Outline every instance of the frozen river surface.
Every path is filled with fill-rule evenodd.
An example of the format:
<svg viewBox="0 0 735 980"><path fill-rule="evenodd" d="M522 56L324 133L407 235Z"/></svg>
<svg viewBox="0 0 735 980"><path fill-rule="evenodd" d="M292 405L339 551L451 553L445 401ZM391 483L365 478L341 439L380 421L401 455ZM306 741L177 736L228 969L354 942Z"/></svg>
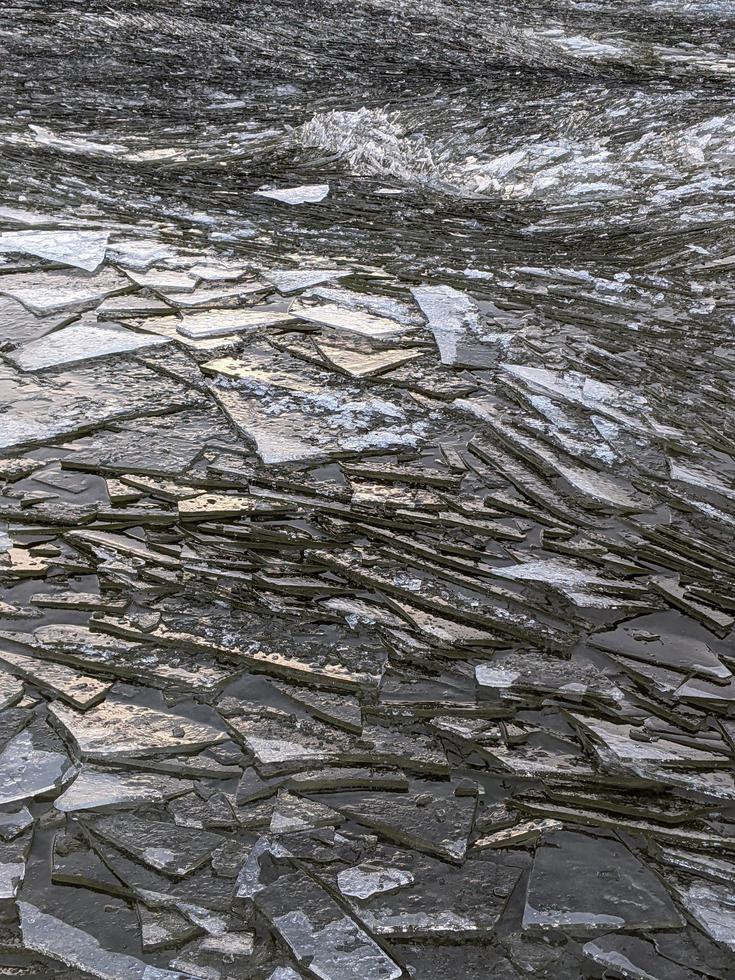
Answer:
<svg viewBox="0 0 735 980"><path fill-rule="evenodd" d="M735 974L735 408L735 9L719 1L414 0L122 3L19 0L0 9L0 976L56 980L447 980L730 980Z"/></svg>

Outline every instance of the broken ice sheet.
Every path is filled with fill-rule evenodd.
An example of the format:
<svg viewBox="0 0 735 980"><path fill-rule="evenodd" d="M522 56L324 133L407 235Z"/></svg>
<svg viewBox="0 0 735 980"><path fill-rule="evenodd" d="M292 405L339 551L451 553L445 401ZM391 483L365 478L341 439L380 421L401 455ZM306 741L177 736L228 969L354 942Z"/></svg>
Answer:
<svg viewBox="0 0 735 980"><path fill-rule="evenodd" d="M177 324L177 332L186 338L197 339L214 338L253 331L259 328L283 324L293 320L292 315L272 309L249 309L232 309L210 310L205 313L186 313Z"/></svg>
<svg viewBox="0 0 735 980"><path fill-rule="evenodd" d="M513 565L494 568L493 574L513 581L534 583L557 590L579 607L610 608L627 605L633 599L641 599L647 593L644 586L620 580L604 578L593 569L585 567L579 563L562 559L534 559Z"/></svg>
<svg viewBox="0 0 735 980"><path fill-rule="evenodd" d="M41 722L19 733L7 742L0 753L0 806L19 803L48 795L55 794L74 773L74 768L58 737Z"/></svg>
<svg viewBox="0 0 735 980"><path fill-rule="evenodd" d="M413 304L389 296L372 293L359 292L336 286L317 286L308 290L303 294L302 299L308 299L317 298L344 308L366 312L381 317L409 326L420 326L423 318Z"/></svg>
<svg viewBox="0 0 735 980"><path fill-rule="evenodd" d="M32 633L8 633L0 631L0 636L25 645L55 663L33 658L27 658L36 662L36 673L40 682L47 675L46 685L54 689L52 681L56 678L59 695L73 706L83 709L97 702L110 686L94 679L89 689L78 687L90 680L61 663L85 670L98 671L121 678L142 681L157 687L194 690L202 694L215 691L241 672L237 667L229 669L212 662L203 662L193 654L147 643L139 643L94 632L87 627L61 623L42 626ZM75 704L69 694L76 689L80 690ZM0 664L5 655L0 650ZM64 677L65 687L59 686Z"/></svg>
<svg viewBox="0 0 735 980"><path fill-rule="evenodd" d="M100 362L39 379L17 373L8 366L0 369L0 411L3 415L3 424L0 428L0 450L23 447L81 434L114 420L135 417L151 410L154 403L158 412L186 407L199 399L188 388L136 363L116 363L113 371Z"/></svg>
<svg viewBox="0 0 735 980"><path fill-rule="evenodd" d="M42 690L49 691L74 707L83 710L100 701L111 687L110 683L103 682L63 665L51 663L27 655L0 650L0 665L4 665L10 672L17 674Z"/></svg>
<svg viewBox="0 0 735 980"><path fill-rule="evenodd" d="M266 293L269 289L264 283L256 281L252 281L230 285L222 284L218 286L200 285L190 292L178 291L169 292L161 290L160 295L168 304L183 310L202 310L220 307L235 307L244 302L252 301L253 297Z"/></svg>
<svg viewBox="0 0 735 980"><path fill-rule="evenodd" d="M591 645L601 650L626 656L633 659L687 674L692 673L705 678L711 678L721 683L731 679L732 673L711 648L703 641L664 630L647 629L642 626L627 624L611 631L594 633L588 640Z"/></svg>
<svg viewBox="0 0 735 980"><path fill-rule="evenodd" d="M206 980L225 980L230 976L244 975L241 971L249 971L254 948L254 933L249 931L234 931L219 935L209 935L197 940L174 958L170 965L196 977L200 977Z"/></svg>
<svg viewBox="0 0 735 980"><path fill-rule="evenodd" d="M72 320L77 315L73 313L63 313L40 317L29 311L14 299L0 296L0 348L6 343L17 344L39 339Z"/></svg>
<svg viewBox="0 0 735 980"><path fill-rule="evenodd" d="M21 253L38 256L65 265L73 266L93 273L104 260L109 234L105 231L67 230L54 230L52 231L21 231L0 233L0 252Z"/></svg>
<svg viewBox="0 0 735 980"><path fill-rule="evenodd" d="M375 935L393 939L440 940L455 942L462 938L490 937L521 874L521 869L492 860L466 862L461 868L450 867L445 861L379 844L365 863L339 871L335 882L355 913Z"/></svg>
<svg viewBox="0 0 735 980"><path fill-rule="evenodd" d="M623 698L622 692L596 665L578 656L571 660L565 660L543 654L533 649L497 656L492 662L477 664L475 668L476 681L481 695L486 691L501 692L506 691L521 695L527 692L556 695L571 701L583 700L601 701L611 704L618 704Z"/></svg>
<svg viewBox="0 0 735 980"><path fill-rule="evenodd" d="M0 672L0 710L1 710L15 703L22 698L24 691L24 686L22 681L8 673L4 672Z"/></svg>
<svg viewBox="0 0 735 980"><path fill-rule="evenodd" d="M212 654L225 657L252 670L319 684L331 689L377 688L389 653L378 640L363 638L356 644L348 631L334 630L331 636L305 626L300 628L291 623L287 630L279 629L271 619L230 611L224 616L212 607L202 615L200 607L194 607L191 611L178 609L175 618L167 625L136 638L192 651L199 656L200 665L205 666ZM127 629L125 635L133 635Z"/></svg>
<svg viewBox="0 0 735 980"><path fill-rule="evenodd" d="M491 834L478 838L473 845L478 850L514 847L536 843L544 834L563 829L564 825L561 821L553 819L544 819L521 822L511 827L500 829Z"/></svg>
<svg viewBox="0 0 735 980"><path fill-rule="evenodd" d="M363 727L361 706L357 698L353 696L320 691L297 685L288 685L281 682L272 682L275 688L306 708L315 718L327 722L347 731L358 733L362 732Z"/></svg>
<svg viewBox="0 0 735 980"><path fill-rule="evenodd" d="M342 373L355 378L372 378L386 373L423 355L423 351L416 351L399 349L391 350L385 350L369 353L338 347L322 342L316 342L316 348L324 357L328 364L333 366Z"/></svg>
<svg viewBox="0 0 735 980"><path fill-rule="evenodd" d="M87 810L128 809L137 807L144 803L153 803L176 797L190 791L193 784L189 781L155 773L133 772L115 772L84 764L74 780L54 802L55 809L65 813L69 813Z"/></svg>
<svg viewBox="0 0 735 980"><path fill-rule="evenodd" d="M210 383L210 390L237 429L255 443L259 457L266 464L333 457L375 449L388 449L417 446L425 427L418 419L418 413L383 398L368 398L359 390L343 382L336 386L333 377L283 355L277 356L263 347L252 347L241 360L225 359L209 362L203 367L206 372L216 375L216 380Z"/></svg>
<svg viewBox="0 0 735 980"><path fill-rule="evenodd" d="M141 943L144 953L181 945L199 934L199 928L174 909L151 909L142 902L136 902L136 909L140 923L141 935Z"/></svg>
<svg viewBox="0 0 735 980"><path fill-rule="evenodd" d="M564 374L546 369L515 364L502 364L501 369L513 377L546 394L581 406L635 431L645 432L649 428L640 417L647 409L645 399L627 390L623 390L576 372L569 372ZM631 408L636 414L631 414Z"/></svg>
<svg viewBox="0 0 735 980"><path fill-rule="evenodd" d="M301 869L286 862L276 864L273 857L288 857L288 851L270 849L274 846L262 837L251 852L238 880L238 897L253 903L290 950L296 961L322 980L395 980L402 975L401 967L385 953L356 920L347 915L326 890Z"/></svg>
<svg viewBox="0 0 735 980"><path fill-rule="evenodd" d="M124 977L128 980L184 980L186 975L176 971L153 967L130 955L111 951L105 948L90 934L42 911L32 904L22 901L18 905L23 942L26 948L90 975L101 980L120 980Z"/></svg>
<svg viewBox="0 0 735 980"><path fill-rule="evenodd" d="M465 858L476 806L476 799L467 797L445 797L427 787L424 791L411 793L407 795L359 793L352 794L342 802L336 797L327 797L328 803L347 816L391 840L450 862L461 864Z"/></svg>
<svg viewBox="0 0 735 980"><path fill-rule="evenodd" d="M316 719L299 719L279 709L252 707L223 699L218 706L234 734L254 756L259 771L266 776L292 772L302 768L314 768L320 764L397 767L416 772L445 774L449 771L446 756L438 743L424 735L407 735L399 730L365 725L360 737L337 729Z"/></svg>
<svg viewBox="0 0 735 980"><path fill-rule="evenodd" d="M343 270L331 268L295 269L272 268L263 272L264 276L280 293L285 294L298 291L303 289L336 279L351 275L351 269Z"/></svg>
<svg viewBox="0 0 735 980"><path fill-rule="evenodd" d="M336 826L343 822L340 814L321 803L302 798L284 789L279 789L270 821L270 833L275 834L289 834L307 831L314 828Z"/></svg>
<svg viewBox="0 0 735 980"><path fill-rule="evenodd" d="M682 967L659 955L654 944L640 937L628 935L611 934L588 941L581 950L586 958L612 975L617 975L635 980L698 980L699 974Z"/></svg>
<svg viewBox="0 0 735 980"><path fill-rule="evenodd" d="M136 318L150 316L162 316L168 314L174 315L175 311L163 301L136 293L134 294L124 294L108 297L95 309L94 314L98 320L115 320L119 318Z"/></svg>
<svg viewBox="0 0 735 980"><path fill-rule="evenodd" d="M329 195L329 184L316 184L314 185L303 185L294 187L255 191L254 196L266 198L292 205L312 203L319 203Z"/></svg>
<svg viewBox="0 0 735 980"><path fill-rule="evenodd" d="M376 895L390 894L413 882L415 877L412 872L400 869L391 865L383 866L373 860L360 865L342 870L337 875L336 882L340 892L346 897L364 900Z"/></svg>
<svg viewBox="0 0 735 980"><path fill-rule="evenodd" d="M125 291L130 288L130 281L114 269L107 268L95 275L55 270L42 273L24 273L2 276L0 280L0 294L17 300L34 313L41 315L63 311L80 311L92 308L108 296Z"/></svg>
<svg viewBox="0 0 735 980"><path fill-rule="evenodd" d="M18 809L0 812L0 839L7 841L13 840L26 830L33 825L34 819L27 807L23 806Z"/></svg>
<svg viewBox="0 0 735 980"><path fill-rule="evenodd" d="M9 842L0 843L0 909L6 910L5 907L10 905L17 896L23 883L26 872L26 864L33 834L26 830L22 835Z"/></svg>
<svg viewBox="0 0 735 980"><path fill-rule="evenodd" d="M565 831L558 831L545 837L537 849L529 883L523 922L524 930L561 931L581 936L615 930L638 931L681 927L683 921L666 890L653 873L632 854L623 844L613 837L597 837Z"/></svg>
<svg viewBox="0 0 735 980"><path fill-rule="evenodd" d="M562 456L552 450L546 442L528 435L524 429L513 423L499 412L492 398L483 396L458 399L455 405L488 425L510 452L524 460L529 460L535 468L545 474L550 473L562 478L568 485L564 495L574 496L584 508L614 513L637 512L644 511L650 501L642 496L626 482L591 467L577 464L566 455ZM524 487L522 482L519 488L524 493Z"/></svg>
<svg viewBox="0 0 735 980"><path fill-rule="evenodd" d="M424 314L438 346L441 362L446 365L469 367L490 367L496 362L498 346L506 346L511 338L497 331L493 331L482 324L478 307L468 295L448 286L418 286L411 290L414 298Z"/></svg>
<svg viewBox="0 0 735 980"><path fill-rule="evenodd" d="M83 758L112 760L129 756L154 754L175 755L183 751L192 751L227 740L227 734L204 723L191 721L184 716L122 701L108 700L82 714L53 702L49 709L51 715L61 728L73 741Z"/></svg>
<svg viewBox="0 0 735 980"><path fill-rule="evenodd" d="M635 738L639 730L630 725L611 722L605 719L582 715L578 713L569 714L591 741L593 749L604 761L622 766L652 765L672 769L705 769L728 768L728 761L722 756L702 748L695 748L664 738L648 741Z"/></svg>
<svg viewBox="0 0 735 980"><path fill-rule="evenodd" d="M674 893L686 911L703 931L707 935L716 942L735 952L735 899L732 888L732 879L727 883L719 883L669 875L667 879Z"/></svg>
<svg viewBox="0 0 735 980"><path fill-rule="evenodd" d="M407 328L401 323L358 310L342 307L336 304L308 305L298 301L293 303L289 309L291 315L304 320L336 329L351 332L378 339L404 332Z"/></svg>
<svg viewBox="0 0 735 980"><path fill-rule="evenodd" d="M209 860L213 850L223 843L223 837L198 829L193 829L162 821L140 819L132 814L104 816L90 821L85 825L94 833L144 864L173 877L186 877Z"/></svg>

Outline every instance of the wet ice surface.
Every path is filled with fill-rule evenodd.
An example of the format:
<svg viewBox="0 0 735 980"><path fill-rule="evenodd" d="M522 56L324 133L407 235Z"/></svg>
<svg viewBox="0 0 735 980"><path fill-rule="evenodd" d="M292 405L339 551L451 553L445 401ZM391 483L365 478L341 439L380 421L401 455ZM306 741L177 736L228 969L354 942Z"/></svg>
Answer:
<svg viewBox="0 0 735 980"><path fill-rule="evenodd" d="M293 980L615 978L727 980L735 973L735 559L734 309L734 11L719 0L505 4L419 0L346 4L42 4L24 0L0 12L0 685L0 973L21 976Z"/></svg>

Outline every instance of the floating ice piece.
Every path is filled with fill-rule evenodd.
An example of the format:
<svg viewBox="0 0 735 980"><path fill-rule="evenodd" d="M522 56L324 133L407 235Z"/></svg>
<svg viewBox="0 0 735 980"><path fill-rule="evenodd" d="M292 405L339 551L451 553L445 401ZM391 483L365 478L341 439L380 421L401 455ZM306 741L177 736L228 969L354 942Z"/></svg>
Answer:
<svg viewBox="0 0 735 980"><path fill-rule="evenodd" d="M190 292L159 290L161 297L171 305L184 309L207 309L219 307L234 307L253 296L267 292L268 288L264 283L257 281L247 281L232 285L223 284L216 286L200 286Z"/></svg>
<svg viewBox="0 0 735 980"><path fill-rule="evenodd" d="M415 881L412 873L399 868L385 867L378 867L370 863L357 866L340 871L337 876L337 884L342 894L351 898L366 899L378 894L385 894L393 892Z"/></svg>
<svg viewBox="0 0 735 980"><path fill-rule="evenodd" d="M0 710L1 710L15 703L23 696L24 688L22 681L6 673L0 673Z"/></svg>
<svg viewBox="0 0 735 980"><path fill-rule="evenodd" d="M32 732L26 729L10 740L0 753L0 805L25 802L38 796L53 792L59 788L72 767L71 763L66 753L52 750L43 743L37 747Z"/></svg>
<svg viewBox="0 0 735 980"><path fill-rule="evenodd" d="M44 337L21 346L7 355L8 359L22 370L32 371L90 360L118 353L124 353L168 343L167 338L136 332L116 323L103 323L87 317Z"/></svg>
<svg viewBox="0 0 735 980"><path fill-rule="evenodd" d="M548 656L539 651L526 650L498 657L489 663L479 663L475 668L476 681L479 688L496 692L508 691L522 696L526 692L558 696L565 700L582 701L589 699L595 702L618 703L623 697L622 693L599 667L589 661L580 659L568 660Z"/></svg>
<svg viewBox="0 0 735 980"><path fill-rule="evenodd" d="M254 191L254 196L272 199L284 203L294 205L309 203L317 203L323 200L328 196L330 188L329 184L319 184L315 185L304 185L288 188Z"/></svg>
<svg viewBox="0 0 735 980"><path fill-rule="evenodd" d="M516 364L505 363L500 365L500 369L524 383L549 395L596 412L609 418L635 431L650 432L649 427L640 420L621 410L623 406L641 411L646 410L646 402L642 397L628 391L623 392L608 384L575 372L557 372L548 369Z"/></svg>
<svg viewBox="0 0 735 980"><path fill-rule="evenodd" d="M208 935L198 940L179 954L169 965L203 980L220 980L228 975L243 976L250 971L250 961L254 948L254 932L237 931L218 935Z"/></svg>
<svg viewBox="0 0 735 980"><path fill-rule="evenodd" d="M190 275L188 271L184 271L164 269L153 269L144 271L126 271L129 278L138 286L156 291L164 291L171 294L190 293L194 291L198 281L198 277Z"/></svg>
<svg viewBox="0 0 735 980"><path fill-rule="evenodd" d="M26 871L26 863L30 849L32 836L30 833L26 833L23 837L8 843L0 844L0 908L14 900L19 892L24 880Z"/></svg>
<svg viewBox="0 0 735 980"><path fill-rule="evenodd" d="M366 336L378 338L403 332L406 328L404 325L389 319L332 304L325 304L317 306L307 306L300 303L294 303L290 309L290 313L300 319L338 329L360 334Z"/></svg>
<svg viewBox="0 0 735 980"><path fill-rule="evenodd" d="M29 681L42 690L50 691L63 700L82 710L91 706L101 700L110 688L111 684L83 674L70 667L23 654L0 650L0 663L13 673Z"/></svg>
<svg viewBox="0 0 735 980"><path fill-rule="evenodd" d="M561 821L554 819L542 819L523 822L510 827L500 829L475 841L474 847L481 850L492 848L516 847L522 844L534 843L545 833L563 829L564 825Z"/></svg>
<svg viewBox="0 0 735 980"><path fill-rule="evenodd" d="M293 321L293 315L269 309L236 309L226 308L221 310L211 310L205 313L186 314L177 326L178 332L185 337L196 339L219 337L252 330L262 327Z"/></svg>
<svg viewBox="0 0 735 980"><path fill-rule="evenodd" d="M175 310L163 301L138 293L127 293L108 298L94 310L97 319L114 320L118 317L123 318L137 318L149 316L175 315Z"/></svg>
<svg viewBox="0 0 735 980"><path fill-rule="evenodd" d="M498 437L516 454L531 460L544 471L551 469L565 480L584 499L584 506L624 512L644 511L651 501L609 476L590 467L568 463L539 439L527 436L523 431L507 423L499 416L493 403L487 397L457 398L455 405L491 426Z"/></svg>
<svg viewBox="0 0 735 980"><path fill-rule="evenodd" d="M329 363L342 373L355 378L377 377L423 355L423 351L399 350L381 351L367 354L359 351L336 347L322 343L317 343L316 347Z"/></svg>
<svg viewBox="0 0 735 980"><path fill-rule="evenodd" d="M601 743L599 749L593 742L593 750L603 755L607 761L613 761L624 766L633 766L643 764L653 764L666 768L701 769L724 768L727 764L727 759L722 755L661 738L649 742L635 739L631 735L636 731L631 725L619 724L604 719L571 714L571 716L587 734Z"/></svg>
<svg viewBox="0 0 735 980"><path fill-rule="evenodd" d="M314 269L272 269L264 271L264 277L280 292L285 294L303 289L336 279L342 278L351 274L351 270L346 270L322 268Z"/></svg>
<svg viewBox="0 0 735 980"><path fill-rule="evenodd" d="M224 262L202 261L190 266L187 271L190 276L209 282L222 282L239 279L243 277L247 271L243 266L235 264L231 265Z"/></svg>
<svg viewBox="0 0 735 980"><path fill-rule="evenodd" d="M55 801L54 805L56 809L65 813L87 810L121 809L136 807L144 803L154 803L181 795L191 790L192 782L156 773L134 772L112 772L85 764L74 781Z"/></svg>
<svg viewBox="0 0 735 980"><path fill-rule="evenodd" d="M337 885L345 896L351 909L373 934L391 939L426 941L433 939L458 942L463 938L490 937L521 874L520 868L505 865L502 858L467 861L460 867L449 866L443 861L379 844L368 862L337 874ZM363 878L364 890L360 885L360 878L348 877L369 868L380 869L371 879ZM356 894L350 894L339 882L346 879L356 886Z"/></svg>
<svg viewBox="0 0 735 980"><path fill-rule="evenodd" d="M472 826L476 804L473 798L448 798L428 792L405 795L359 793L352 796L349 803L337 807L347 816L397 842L453 862L460 863L464 861L467 849L467 842Z"/></svg>
<svg viewBox="0 0 735 980"><path fill-rule="evenodd" d="M402 970L378 945L354 919L347 915L327 891L304 871L282 861L266 877L260 864L261 859L271 860L271 853L287 858L290 852L262 838L253 848L238 880L238 896L251 901L289 948L298 963L308 967L310 973L323 980L395 980L402 975Z"/></svg>
<svg viewBox="0 0 735 980"><path fill-rule="evenodd" d="M129 756L155 754L174 755L184 751L192 751L226 740L229 736L209 725L191 720L183 716L129 703L109 700L83 714L55 703L50 704L49 712L74 741L83 756L107 759L124 758Z"/></svg>
<svg viewBox="0 0 735 980"><path fill-rule="evenodd" d="M107 256L109 261L134 271L144 272L157 262L175 258L175 251L169 246L156 240L142 239L123 239L108 243Z"/></svg>
<svg viewBox="0 0 735 980"><path fill-rule="evenodd" d="M708 491L713 491L731 500L735 500L735 487L726 484L711 470L707 470L700 466L692 465L685 465L670 459L669 466L671 479L683 482Z"/></svg>
<svg viewBox="0 0 735 980"><path fill-rule="evenodd" d="M699 980L699 975L659 955L654 944L636 936L617 934L610 934L587 942L582 949L583 955L603 970L603 974L609 971L610 975L623 977L627 980Z"/></svg>
<svg viewBox="0 0 735 980"><path fill-rule="evenodd" d="M469 333L476 333L479 328L479 312L475 304L469 296L449 286L425 286L412 289L412 293L425 316L437 342L442 363L453 365L456 361L458 343Z"/></svg>
<svg viewBox="0 0 735 980"><path fill-rule="evenodd" d="M143 819L129 814L114 814L101 817L88 825L94 833L144 864L173 877L186 877L209 860L213 851L224 842L224 838L197 828L184 827L164 821Z"/></svg>
<svg viewBox="0 0 735 980"><path fill-rule="evenodd" d="M682 926L683 922L666 890L656 877L624 845L614 838L589 836L581 833L559 831L547 835L537 850L529 883L523 920L523 929L561 932L586 935L623 929L627 931L674 928Z"/></svg>
<svg viewBox="0 0 735 980"><path fill-rule="evenodd" d="M360 734L363 728L362 719L362 710L358 698L345 694L339 694L311 689L300 685L290 685L282 682L274 681L273 686L307 709L314 717L345 730Z"/></svg>
<svg viewBox="0 0 735 980"><path fill-rule="evenodd" d="M420 326L423 322L423 318L413 305L389 296L370 293L363 293L337 286L318 286L304 293L304 298L311 298L315 297L344 308L365 312L390 319L408 326Z"/></svg>
<svg viewBox="0 0 735 980"><path fill-rule="evenodd" d="M25 225L31 227L41 227L56 224L57 220L55 216L26 209L7 207L0 207L0 220L11 223Z"/></svg>
<svg viewBox="0 0 735 980"><path fill-rule="evenodd" d="M719 684L732 680L732 673L709 646L700 640L665 631L650 632L630 626L622 626L614 630L592 634L589 640L590 644L599 649L671 670L715 679Z"/></svg>
<svg viewBox="0 0 735 980"><path fill-rule="evenodd" d="M32 376L18 374L8 366L0 368L0 450L51 441L97 428L114 419L130 418L150 411L150 406L155 403L157 412L187 406L196 401L191 389L138 364L116 364L114 373L103 369L101 364L92 363L58 375L50 375L38 380Z"/></svg>
<svg viewBox="0 0 735 980"><path fill-rule="evenodd" d="M335 826L341 823L343 819L339 813L320 803L297 796L284 789L280 789L270 822L270 830L272 834L281 834L298 833L321 827Z"/></svg>
<svg viewBox="0 0 735 980"><path fill-rule="evenodd" d="M23 806L18 810L7 812L0 812L0 838L6 841L13 839L33 825L34 819L27 807Z"/></svg>
<svg viewBox="0 0 735 980"><path fill-rule="evenodd" d="M94 272L104 260L109 235L107 231L53 230L46 231L17 231L0 234L0 252L21 253L33 255L90 272Z"/></svg>
<svg viewBox="0 0 735 980"><path fill-rule="evenodd" d="M735 899L733 895L732 882L724 883L678 878L671 884L679 900L689 914L708 936L735 952Z"/></svg>
<svg viewBox="0 0 735 980"><path fill-rule="evenodd" d="M74 927L26 902L17 902L23 943L27 949L82 971L101 980L120 980L123 976L127 980L186 980L187 974L151 966L130 955L110 951L102 947L94 937L80 929Z"/></svg>
<svg viewBox="0 0 735 980"><path fill-rule="evenodd" d="M589 570L571 560L557 559L539 559L493 569L493 575L513 581L534 583L556 589L577 605L583 607L609 608L628 604L633 596L646 594L642 586L622 581L603 578L593 570Z"/></svg>
<svg viewBox="0 0 735 980"><path fill-rule="evenodd" d="M482 326L477 305L467 294L448 286L424 286L413 288L412 293L427 321L439 348L441 363L449 365L471 367L488 367L494 362L494 348L500 342L506 343L509 338L498 332L491 332Z"/></svg>
<svg viewBox="0 0 735 980"><path fill-rule="evenodd" d="M31 311L39 315L63 311L81 311L95 306L108 296L125 291L130 288L130 281L112 268L106 268L93 277L83 272L68 272L64 270L53 270L42 273L22 273L3 276L0 282L0 293L15 299Z"/></svg>
<svg viewBox="0 0 735 980"><path fill-rule="evenodd" d="M144 952L152 952L184 944L199 934L199 927L195 925L174 908L165 908L156 909L150 908L142 902L138 902L136 909L140 923L142 948ZM170 966L185 968L179 961L171 961ZM58 875L54 875L54 881L61 883L66 883L63 879L59 881Z"/></svg>
<svg viewBox="0 0 735 980"><path fill-rule="evenodd" d="M340 456L369 449L416 445L419 435L409 423L402 405L379 398L366 398L353 388L330 388L325 385L325 374L287 359L285 363L270 351L251 348L243 359L221 358L203 364L203 371L238 379L237 385L210 382L210 390L236 428L255 443L259 457L266 464Z"/></svg>
<svg viewBox="0 0 735 980"><path fill-rule="evenodd" d="M15 300L8 297L0 297L0 344L5 343L17 344L35 340L68 323L75 318L75 314L64 313L41 317L36 316Z"/></svg>

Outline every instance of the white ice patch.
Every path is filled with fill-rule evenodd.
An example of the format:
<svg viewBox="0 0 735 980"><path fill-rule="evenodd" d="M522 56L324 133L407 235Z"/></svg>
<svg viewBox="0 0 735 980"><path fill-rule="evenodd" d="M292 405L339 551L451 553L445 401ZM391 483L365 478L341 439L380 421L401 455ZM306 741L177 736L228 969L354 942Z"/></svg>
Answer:
<svg viewBox="0 0 735 980"><path fill-rule="evenodd" d="M329 184L319 184L315 185L302 185L297 187L256 191L253 195L292 205L311 203L319 203L327 197L330 189Z"/></svg>
<svg viewBox="0 0 735 980"><path fill-rule="evenodd" d="M108 239L108 232L103 231L54 230L44 231L24 230L0 234L0 252L29 254L65 265L72 266L93 273L104 261Z"/></svg>

